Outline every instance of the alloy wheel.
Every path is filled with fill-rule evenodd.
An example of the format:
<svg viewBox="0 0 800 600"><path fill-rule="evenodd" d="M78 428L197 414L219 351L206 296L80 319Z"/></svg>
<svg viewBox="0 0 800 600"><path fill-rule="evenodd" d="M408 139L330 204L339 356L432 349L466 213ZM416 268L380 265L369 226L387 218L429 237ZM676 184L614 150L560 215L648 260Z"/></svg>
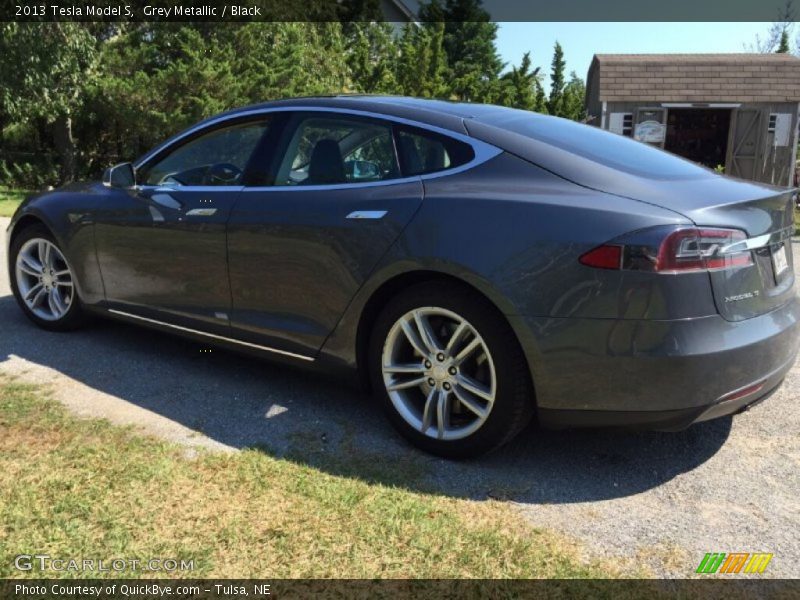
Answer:
<svg viewBox="0 0 800 600"><path fill-rule="evenodd" d="M452 311L437 307L422 307L411 310L398 319L389 331L384 345L381 364L383 381L392 404L404 420L416 430L429 437L442 440L455 440L470 436L485 423L492 409L496 394L496 378L495 367L489 348L477 330L464 318Z"/></svg>
<svg viewBox="0 0 800 600"><path fill-rule="evenodd" d="M74 283L71 271L62 253L51 241L41 238L32 238L22 245L16 259L16 282L20 296L29 310L36 316L47 321L57 321L66 315L74 299Z"/></svg>

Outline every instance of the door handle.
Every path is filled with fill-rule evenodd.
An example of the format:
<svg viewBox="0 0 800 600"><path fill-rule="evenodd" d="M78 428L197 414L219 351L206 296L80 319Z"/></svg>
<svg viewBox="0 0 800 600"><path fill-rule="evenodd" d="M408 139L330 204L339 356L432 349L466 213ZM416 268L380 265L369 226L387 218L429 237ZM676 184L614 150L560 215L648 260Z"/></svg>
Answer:
<svg viewBox="0 0 800 600"><path fill-rule="evenodd" d="M372 210L370 211L354 211L347 215L346 219L381 219L387 214L387 210Z"/></svg>
<svg viewBox="0 0 800 600"><path fill-rule="evenodd" d="M197 208L187 211L186 214L188 216L212 216L217 213L217 208Z"/></svg>

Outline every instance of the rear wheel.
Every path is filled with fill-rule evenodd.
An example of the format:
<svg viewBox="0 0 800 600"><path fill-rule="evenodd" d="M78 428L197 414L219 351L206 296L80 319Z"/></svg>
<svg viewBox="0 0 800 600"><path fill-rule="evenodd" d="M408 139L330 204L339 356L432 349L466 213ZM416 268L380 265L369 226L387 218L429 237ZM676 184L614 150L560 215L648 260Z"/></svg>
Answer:
<svg viewBox="0 0 800 600"><path fill-rule="evenodd" d="M533 412L533 401L526 362L511 329L490 303L466 287L435 282L417 285L394 298L380 314L373 329L369 352L373 389L394 426L411 442L428 452L451 458L467 458L485 453L508 441L528 423Z"/></svg>
<svg viewBox="0 0 800 600"><path fill-rule="evenodd" d="M54 238L44 226L34 225L26 228L15 237L11 247L12 290L17 301L23 311L34 323L43 328L53 330L71 330L83 323L83 311L77 294L74 273Z"/></svg>

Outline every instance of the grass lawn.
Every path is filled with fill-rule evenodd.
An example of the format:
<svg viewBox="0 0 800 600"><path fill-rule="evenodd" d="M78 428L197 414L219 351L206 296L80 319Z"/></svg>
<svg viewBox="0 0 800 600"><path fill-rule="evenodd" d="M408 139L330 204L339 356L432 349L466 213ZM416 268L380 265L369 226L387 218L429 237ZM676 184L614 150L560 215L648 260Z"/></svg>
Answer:
<svg viewBox="0 0 800 600"><path fill-rule="evenodd" d="M45 553L52 557L148 559L154 557L194 560L194 570L178 576L211 577L481 578L606 577L618 574L614 568L597 564L586 566L578 561L575 547L551 533L534 529L506 505L495 501L478 502L426 494L403 488L334 475L254 449L235 453L189 453L186 449L104 421L76 418L47 396L46 389L20 384L0 374L0 577L40 576L37 570L24 573L12 569L15 555ZM138 571L115 575L154 577L160 573ZM382 469L393 469L392 460L382 457ZM47 572L47 576L81 576L74 573Z"/></svg>
<svg viewBox="0 0 800 600"><path fill-rule="evenodd" d="M0 187L0 217L8 217L12 216L14 212L25 196L32 192L21 190L14 190L3 187Z"/></svg>

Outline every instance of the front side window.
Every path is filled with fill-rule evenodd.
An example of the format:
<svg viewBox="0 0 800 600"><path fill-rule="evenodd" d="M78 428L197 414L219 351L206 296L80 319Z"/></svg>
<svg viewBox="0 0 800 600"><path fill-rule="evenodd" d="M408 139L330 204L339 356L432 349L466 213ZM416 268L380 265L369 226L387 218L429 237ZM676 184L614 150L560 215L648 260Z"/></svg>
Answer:
<svg viewBox="0 0 800 600"><path fill-rule="evenodd" d="M220 186L241 185L242 177L248 161L268 129L268 120L260 120L220 128L195 138L156 160L152 165L147 165L141 170L140 183L147 185L162 185L175 187L188 186Z"/></svg>
<svg viewBox="0 0 800 600"><path fill-rule="evenodd" d="M324 185L381 181L400 177L400 173L390 124L370 120L340 116L315 116L304 117L295 129L277 173L276 185L283 186L310 185Z"/></svg>

